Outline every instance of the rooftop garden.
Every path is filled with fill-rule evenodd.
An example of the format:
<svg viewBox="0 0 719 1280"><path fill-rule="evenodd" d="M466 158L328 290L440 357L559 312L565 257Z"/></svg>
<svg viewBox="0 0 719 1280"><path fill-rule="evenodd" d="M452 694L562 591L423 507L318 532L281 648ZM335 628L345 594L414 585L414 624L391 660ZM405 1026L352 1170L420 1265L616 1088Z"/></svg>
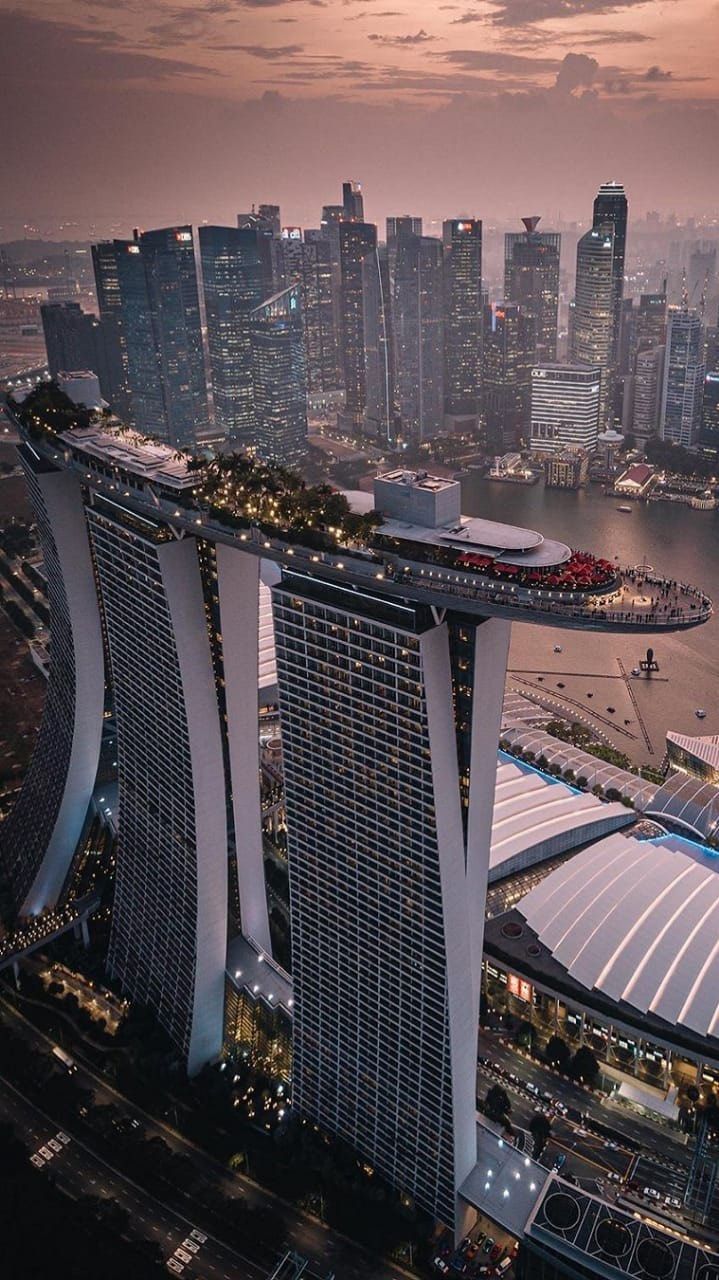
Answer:
<svg viewBox="0 0 719 1280"><path fill-rule="evenodd" d="M339 543L363 545L369 541L382 518L378 512L362 514L352 512L345 496L325 483L313 485L306 483L298 472L275 463L268 463L248 454L235 453L219 455L211 460L193 459L188 468L198 473L198 484L195 493L199 501L208 505L211 515L226 523L254 524L269 534L283 533L292 538L301 538L308 545L331 547Z"/></svg>
<svg viewBox="0 0 719 1280"><path fill-rule="evenodd" d="M16 416L31 436L38 438L48 435L58 435L73 428L90 426L91 414L87 409L77 405L63 392L54 381L45 381L37 384L20 403L9 397L11 407Z"/></svg>

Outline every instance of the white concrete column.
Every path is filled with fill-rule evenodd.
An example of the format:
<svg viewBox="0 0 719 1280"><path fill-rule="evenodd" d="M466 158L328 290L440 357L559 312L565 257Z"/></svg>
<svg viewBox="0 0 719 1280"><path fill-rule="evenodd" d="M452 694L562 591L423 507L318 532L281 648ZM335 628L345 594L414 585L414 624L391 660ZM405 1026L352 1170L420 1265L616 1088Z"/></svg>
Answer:
<svg viewBox="0 0 719 1280"><path fill-rule="evenodd" d="M259 558L218 542L216 549L227 719L227 732L230 766L242 932L271 956L271 944L263 859L258 724L259 626Z"/></svg>

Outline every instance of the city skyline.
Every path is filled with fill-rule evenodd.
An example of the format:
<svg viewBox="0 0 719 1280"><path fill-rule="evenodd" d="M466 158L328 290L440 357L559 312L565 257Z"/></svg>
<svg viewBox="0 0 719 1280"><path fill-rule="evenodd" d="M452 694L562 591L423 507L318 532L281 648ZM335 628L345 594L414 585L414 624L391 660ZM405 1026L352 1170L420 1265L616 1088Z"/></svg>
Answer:
<svg viewBox="0 0 719 1280"><path fill-rule="evenodd" d="M410 189L423 193L416 211L427 219L478 214L516 219L526 213L528 192L538 206L569 219L584 218L597 181L632 171L634 209L717 213L717 183L708 159L719 125L716 72L709 54L719 27L719 11L710 0L677 3L570 0L569 4L473 3L406 9L373 1L342 4L335 15L319 0L184 5L124 3L111 7L99 0L56 0L52 7L0 8L0 32L6 55L3 94L16 123L4 157L16 178L4 201L3 226L47 221L138 217L144 224L208 219L219 223L256 197L278 202L300 225L317 225L316 201L342 171L359 174L371 197L364 216L377 222L405 207ZM661 161L672 152L672 189L668 194ZM28 153L43 157L43 182L25 160ZM277 160L268 188L267 155ZM187 172L197 193L188 197Z"/></svg>

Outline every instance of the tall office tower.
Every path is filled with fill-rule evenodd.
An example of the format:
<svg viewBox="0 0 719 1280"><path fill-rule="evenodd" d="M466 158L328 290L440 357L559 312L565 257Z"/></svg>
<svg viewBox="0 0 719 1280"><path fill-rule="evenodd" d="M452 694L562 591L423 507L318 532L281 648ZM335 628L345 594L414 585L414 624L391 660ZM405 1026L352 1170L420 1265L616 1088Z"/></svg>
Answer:
<svg viewBox="0 0 719 1280"><path fill-rule="evenodd" d="M341 350L342 320L342 293L340 239L340 224L343 219L344 210L342 205L325 205L322 209L320 231L329 242L330 250L334 326L337 337L337 371L338 383L340 387L344 385L344 363Z"/></svg>
<svg viewBox="0 0 719 1280"><path fill-rule="evenodd" d="M422 236L422 218L409 215L386 217L386 244L388 256L390 287L394 292L394 279L398 237L401 231L417 236Z"/></svg>
<svg viewBox="0 0 719 1280"><path fill-rule="evenodd" d="M632 393L633 405L631 420L631 430L640 444L658 433L659 415L661 401L665 347L660 345L656 347L642 348L636 354Z"/></svg>
<svg viewBox="0 0 719 1280"><path fill-rule="evenodd" d="M328 232L332 226L336 226L343 220L344 208L340 203L335 205L325 205L322 207L321 224L322 231Z"/></svg>
<svg viewBox="0 0 719 1280"><path fill-rule="evenodd" d="M533 368L531 376L531 447L533 451L552 451L559 452L569 446L579 446L589 450L596 445L600 419L600 378L597 370L588 366L566 365L549 363Z"/></svg>
<svg viewBox="0 0 719 1280"><path fill-rule="evenodd" d="M482 333L482 224L479 219L447 219L443 224L444 280L444 354L445 376L445 413L450 425L476 425L480 409Z"/></svg>
<svg viewBox="0 0 719 1280"><path fill-rule="evenodd" d="M626 196L623 186L613 181L601 185L594 202L593 213L593 223L595 228L611 224L614 230L612 271L613 279L612 361L616 370L618 362L621 330L621 315L624 285L628 208Z"/></svg>
<svg viewBox="0 0 719 1280"><path fill-rule="evenodd" d="M91 250L99 315L103 328L108 380L109 384L106 396L114 412L125 421L132 422L131 401L129 386L127 352L123 321L122 300L119 287L117 242L107 241L92 246Z"/></svg>
<svg viewBox="0 0 719 1280"><path fill-rule="evenodd" d="M342 220L350 221L364 223L364 214L363 197L360 183L353 181L344 181L342 187L342 205L343 211Z"/></svg>
<svg viewBox="0 0 719 1280"><path fill-rule="evenodd" d="M97 497L87 513L107 632L117 730L120 805L118 858L108 964L130 998L150 1005L193 1072L221 1051L227 923L228 844L222 740L198 543L194 538L174 539L165 523L139 518L119 505Z"/></svg>
<svg viewBox="0 0 719 1280"><path fill-rule="evenodd" d="M254 411L253 446L262 458L289 466L297 466L306 454L307 442L307 382L300 285L293 284L280 293L265 301L253 310L250 317L250 333Z"/></svg>
<svg viewBox="0 0 719 1280"><path fill-rule="evenodd" d="M385 246L378 246L375 251L365 256L362 262L363 330L365 394L364 429L368 435L390 445L395 439L395 400L394 377L395 361L388 254Z"/></svg>
<svg viewBox="0 0 719 1280"><path fill-rule="evenodd" d="M534 361L534 327L532 319L524 315L520 307L513 303L504 303L486 307L484 315L483 350L483 399L486 433L489 446L497 452L514 447L529 436L531 371Z"/></svg>
<svg viewBox="0 0 719 1280"><path fill-rule="evenodd" d="M717 259L717 251L714 245L700 243L696 245L690 256L686 283L689 305L701 310L702 302L713 297L716 277Z"/></svg>
<svg viewBox="0 0 719 1280"><path fill-rule="evenodd" d="M374 224L347 221L339 224L341 284L341 351L345 392L345 419L350 430L362 431L366 404L365 352L364 336L365 316L363 282L363 261L369 254L376 258L377 250L377 230Z"/></svg>
<svg viewBox="0 0 719 1280"><path fill-rule="evenodd" d="M638 351L663 345L666 337L666 326L667 304L666 292L641 294L635 320L635 350Z"/></svg>
<svg viewBox="0 0 719 1280"><path fill-rule="evenodd" d="M442 242L437 238L417 236L407 227L401 227L397 241L393 305L397 402L403 439L416 444L434 437L442 431L444 418L443 317L443 275Z"/></svg>
<svg viewBox="0 0 719 1280"><path fill-rule="evenodd" d="M334 390L338 387L337 367L338 359L333 300L332 257L330 241L320 229L305 230L304 241L284 232L290 229L283 229L280 247L285 285L300 284L305 340L307 387L310 393Z"/></svg>
<svg viewBox="0 0 719 1280"><path fill-rule="evenodd" d="M209 429L209 413L192 230L185 226L145 232L133 240L95 246L94 257L101 311L109 308L122 343L122 353L125 360L132 422L141 431L176 446L192 447Z"/></svg>
<svg viewBox="0 0 719 1280"><path fill-rule="evenodd" d="M636 331L638 315L633 298L626 298L622 300L620 335L620 342L616 373L619 381L632 372L634 360L634 354L637 348L637 342Z"/></svg>
<svg viewBox="0 0 719 1280"><path fill-rule="evenodd" d="M533 320L535 335L535 361L555 361L557 352L557 330L561 233L538 231L539 216L523 218L525 232L510 232L505 234L504 256L504 298L519 304L525 314Z"/></svg>
<svg viewBox="0 0 719 1280"><path fill-rule="evenodd" d="M669 308L659 427L660 438L690 448L698 441L701 424L702 402L704 381L703 342L701 317L696 310L684 308Z"/></svg>
<svg viewBox="0 0 719 1280"><path fill-rule="evenodd" d="M508 631L504 623L480 624L453 614L437 627L428 608L388 599L370 589L348 602L346 590L295 573L273 591L286 790L292 911L294 1000L293 1105L297 1111L351 1143L376 1168L428 1212L451 1226L458 1220L457 1189L475 1161L476 985L481 957L463 920L483 918L485 837L492 806L489 764L494 762L500 703L495 676L506 660Z"/></svg>
<svg viewBox="0 0 719 1280"><path fill-rule="evenodd" d="M199 234L210 368L213 390L216 424L228 441L246 445L252 442L254 429L250 321L251 312L272 291L272 271L267 238L255 228L201 226Z"/></svg>
<svg viewBox="0 0 719 1280"><path fill-rule="evenodd" d="M281 231L280 205L260 204L257 210L254 203L250 212L237 214L237 228L242 229L254 229L262 232L269 237L279 236Z"/></svg>
<svg viewBox="0 0 719 1280"><path fill-rule="evenodd" d="M715 449L719 447L719 370L707 372L705 376L702 411L702 424L701 437L702 443Z"/></svg>
<svg viewBox="0 0 719 1280"><path fill-rule="evenodd" d="M10 924L17 916L34 915L58 902L85 821L95 781L100 750L104 694L104 666L102 636L79 478L42 460L29 442L18 447L42 546L48 585L52 655L42 720L30 767L18 800L0 828L0 914Z"/></svg>
<svg viewBox="0 0 719 1280"><path fill-rule="evenodd" d="M615 302L614 233L612 224L608 222L587 231L578 242L577 251L573 341L571 350L573 363L592 365L600 371L601 379L600 401L600 429L611 426L613 421L614 343Z"/></svg>
<svg viewBox="0 0 719 1280"><path fill-rule="evenodd" d="M61 371L76 370L93 370L100 380L103 393L108 399L108 380L103 327L97 317L82 310L79 304L71 302L41 304L41 313L49 371L53 378Z"/></svg>

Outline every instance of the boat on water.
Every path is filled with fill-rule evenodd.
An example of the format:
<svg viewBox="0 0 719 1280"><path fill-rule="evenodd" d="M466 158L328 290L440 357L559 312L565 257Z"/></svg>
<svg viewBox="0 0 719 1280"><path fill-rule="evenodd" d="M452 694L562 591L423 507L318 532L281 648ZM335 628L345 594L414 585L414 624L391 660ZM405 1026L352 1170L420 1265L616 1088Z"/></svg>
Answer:
<svg viewBox="0 0 719 1280"><path fill-rule="evenodd" d="M562 651L562 646L560 645L554 645L553 651L556 653L561 653Z"/></svg>
<svg viewBox="0 0 719 1280"><path fill-rule="evenodd" d="M695 710L695 716L700 719L705 718L707 714L705 710L700 708Z"/></svg>
<svg viewBox="0 0 719 1280"><path fill-rule="evenodd" d="M632 513L632 506L628 505L623 504L616 507L616 510L622 513Z"/></svg>

